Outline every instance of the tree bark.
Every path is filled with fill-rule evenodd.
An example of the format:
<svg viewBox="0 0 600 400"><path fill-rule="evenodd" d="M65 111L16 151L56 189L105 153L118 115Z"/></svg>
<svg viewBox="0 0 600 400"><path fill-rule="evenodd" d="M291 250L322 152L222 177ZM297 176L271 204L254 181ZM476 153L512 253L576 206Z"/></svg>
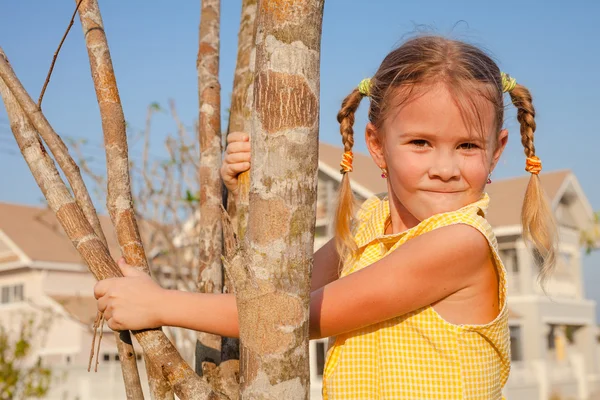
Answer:
<svg viewBox="0 0 600 400"><path fill-rule="evenodd" d="M241 357L241 398L246 399L309 399L309 308L316 200L318 156L320 38L324 0L260 0L258 8L256 42L256 69L254 78L253 129L251 134L252 162L249 198L249 216L247 236L241 250L233 259L229 268L237 298L242 348Z"/></svg>
<svg viewBox="0 0 600 400"><path fill-rule="evenodd" d="M257 0L243 0L238 39L238 50L231 102L228 129L228 133L241 131L250 134L252 127L252 113L253 87L256 50L255 46L256 34L256 18ZM236 229L238 238L242 240L247 232L249 180L249 170L238 177L239 189L237 199L232 196L228 196L228 212Z"/></svg>
<svg viewBox="0 0 600 400"><path fill-rule="evenodd" d="M202 0L199 33L199 46L197 64L199 104L199 123L200 165L198 173L200 184L200 225L198 291L205 293L221 293L223 285L221 256L222 250L222 232L220 210L223 201L222 182L219 173L222 155L220 109L220 86L218 78L219 68L220 0ZM209 362L219 366L221 359L221 337L198 331L196 351L196 372L202 376L202 363Z"/></svg>
<svg viewBox="0 0 600 400"><path fill-rule="evenodd" d="M146 273L150 273L135 217L131 195L125 119L122 108L102 19L97 0L84 0L79 6L79 13L89 57L92 76L100 111L106 153L107 175L107 208L115 229L122 253L129 264L139 267ZM150 389L153 399L173 400L173 393L161 371L148 364L145 358ZM132 376L139 376L133 345L122 341L118 346L119 350L133 357L126 357L121 364L125 383L140 381ZM127 394L143 399L141 386L136 390L128 389ZM75 0L76 4L81 0Z"/></svg>
<svg viewBox="0 0 600 400"><path fill-rule="evenodd" d="M250 134L252 125L251 115L252 109L255 56L256 18L257 0L243 0L238 37L238 49L231 101L228 128L228 133L241 131ZM238 176L239 189L237 198L231 195L227 197L228 202L227 207L228 212L235 227L238 239L243 240L247 231L248 211L249 170ZM223 361L233 359L239 359L239 339L223 337L221 355ZM227 276L224 276L224 286L227 291L231 291Z"/></svg>
<svg viewBox="0 0 600 400"><path fill-rule="evenodd" d="M122 276L121 272L101 239L97 236L80 207L73 198L61 178L52 160L40 140L32 121L36 121L35 116L24 111L18 98L28 97L27 93L20 93L16 97L2 75L0 81L0 95L4 101L13 133L21 151L35 179L65 232L90 269L97 280ZM165 376L177 395L182 399L227 399L214 391L185 364L171 343L159 329L133 332L153 366ZM8 65L0 48L0 64ZM20 84L9 67L12 79Z"/></svg>

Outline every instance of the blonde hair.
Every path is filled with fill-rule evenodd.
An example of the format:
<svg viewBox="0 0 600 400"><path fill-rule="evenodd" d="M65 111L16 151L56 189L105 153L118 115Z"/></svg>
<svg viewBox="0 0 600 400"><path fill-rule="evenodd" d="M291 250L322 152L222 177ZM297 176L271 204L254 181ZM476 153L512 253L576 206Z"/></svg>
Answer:
<svg viewBox="0 0 600 400"><path fill-rule="evenodd" d="M491 103L495 111L495 130L500 133L504 116L504 106L501 73L496 63L485 52L470 44L437 36L423 36L411 39L387 55L371 80L368 95L370 99L369 120L380 132L388 112L420 94L430 86L439 83L445 84L455 99L469 126L478 123L481 132L485 129L478 99L483 98ZM555 258L556 228L552 213L540 184L538 174L532 174L525 195L522 212L523 237L531 244L542 261L540 279L544 281L554 266ZM351 228L355 202L350 185L350 176L344 171L340 187L335 223L336 247L341 259L356 256L357 247L352 237ZM535 114L530 93L524 86L518 84L510 92L511 101L517 109L517 118L520 124L521 140L527 157L535 157L534 137L535 127ZM351 151L354 144L353 126L356 112L364 95L356 87L344 100L337 116L345 152Z"/></svg>

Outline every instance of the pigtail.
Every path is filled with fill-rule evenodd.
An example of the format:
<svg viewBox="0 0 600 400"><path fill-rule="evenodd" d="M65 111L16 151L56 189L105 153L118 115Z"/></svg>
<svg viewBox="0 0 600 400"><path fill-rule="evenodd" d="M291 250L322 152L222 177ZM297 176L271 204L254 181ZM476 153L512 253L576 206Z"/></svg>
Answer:
<svg viewBox="0 0 600 400"><path fill-rule="evenodd" d="M536 127L535 118L535 112L529 90L520 84L516 84L509 92L512 102L517 109L517 119L520 124L521 139L527 159L526 169L531 175L527 188L522 209L522 215L523 237L534 246L534 253L540 264L539 280L543 284L554 269L556 256L557 230L552 212L538 175L541 170L541 163L535 153L534 134Z"/></svg>
<svg viewBox="0 0 600 400"><path fill-rule="evenodd" d="M355 119L355 113L362 99L363 95L357 88L351 94L346 97L342 103L342 107L337 116L337 119L340 124L340 131L344 148L344 156L341 165L342 178L339 190L338 199L338 205L335 217L335 242L337 251L340 256L340 260L343 261L347 255L355 256L357 248L351 233L351 222L354 215L354 206L355 202L350 183L349 171L352 171L352 150L354 143L354 135L353 126Z"/></svg>

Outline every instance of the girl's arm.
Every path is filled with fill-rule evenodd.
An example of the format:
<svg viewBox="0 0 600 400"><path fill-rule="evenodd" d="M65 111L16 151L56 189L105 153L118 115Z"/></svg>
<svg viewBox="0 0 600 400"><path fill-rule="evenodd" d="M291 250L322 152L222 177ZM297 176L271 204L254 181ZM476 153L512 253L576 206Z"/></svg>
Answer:
<svg viewBox="0 0 600 400"><path fill-rule="evenodd" d="M313 257L313 268L311 280L311 292L321 288L322 287L339 278L339 271L341 268L339 257L335 245L335 239L331 239L316 252Z"/></svg>
<svg viewBox="0 0 600 400"><path fill-rule="evenodd" d="M97 283L94 290L99 309L105 312L105 317L110 328L115 330L132 329L140 329L159 326L176 326L199 331L210 332L224 336L235 337L239 335L235 296L231 294L206 294L163 289L147 275L128 265L122 259L117 262L125 277L105 280ZM339 261L333 238L319 249L314 255L311 292L324 286L338 277Z"/></svg>
<svg viewBox="0 0 600 400"><path fill-rule="evenodd" d="M489 249L487 241L481 233L466 225L451 225L422 235L404 244L389 255L364 269L332 282L312 292L310 310L310 338L327 337L350 331L395 317L435 303L458 291L471 287L495 273L489 262ZM107 279L96 284L95 291L99 310L104 311L109 327L114 330L139 329L163 325L176 326L232 337L239 336L237 309L234 294L201 294L162 289L147 275L119 261L126 278Z"/></svg>
<svg viewBox="0 0 600 400"><path fill-rule="evenodd" d="M496 273L490 258L489 246L486 238L478 230L466 225L458 224L437 229L410 240L384 258L361 270L346 276L327 285L311 294L310 325L311 338L334 336L396 317L435 303L461 290L467 291L476 286L495 279ZM492 301L481 306L498 309L498 295L483 296ZM481 295L481 291L471 290L468 295Z"/></svg>

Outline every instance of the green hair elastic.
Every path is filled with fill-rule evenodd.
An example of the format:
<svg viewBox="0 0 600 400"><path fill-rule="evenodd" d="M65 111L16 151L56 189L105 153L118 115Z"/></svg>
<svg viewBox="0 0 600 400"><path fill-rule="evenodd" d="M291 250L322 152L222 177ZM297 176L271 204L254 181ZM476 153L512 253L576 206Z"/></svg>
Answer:
<svg viewBox="0 0 600 400"><path fill-rule="evenodd" d="M510 92L516 87L517 83L515 78L513 78L509 75L501 71L501 75L503 92Z"/></svg>
<svg viewBox="0 0 600 400"><path fill-rule="evenodd" d="M359 83L358 88L359 93L364 96L368 97L370 96L371 80L370 78L365 78Z"/></svg>

